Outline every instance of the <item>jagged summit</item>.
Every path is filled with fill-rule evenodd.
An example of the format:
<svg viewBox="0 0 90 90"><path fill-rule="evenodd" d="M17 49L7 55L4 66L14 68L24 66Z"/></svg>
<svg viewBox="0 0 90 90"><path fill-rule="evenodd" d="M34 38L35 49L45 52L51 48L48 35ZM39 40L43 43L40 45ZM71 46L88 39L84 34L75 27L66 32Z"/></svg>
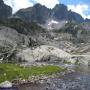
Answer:
<svg viewBox="0 0 90 90"><path fill-rule="evenodd" d="M3 19L4 19L10 16L14 18L15 16L15 18L18 17L26 21L31 22L36 22L40 24L44 24L48 22L46 21L52 19L56 21L62 21L60 20L64 21L62 20L66 21L64 20L69 21L83 22L86 21L84 22L89 22L90 20L88 19L83 20L85 19L79 14L70 10L68 10L67 6L63 4L56 4L54 8L51 9L46 7L45 5L42 5L38 3L33 6L34 7L30 7L22 9L21 9L18 11L12 16L12 8L9 6L5 4L4 4L3 0L0 0L0 18Z"/></svg>
<svg viewBox="0 0 90 90"><path fill-rule="evenodd" d="M0 0L0 6L3 2L4 4L3 0Z"/></svg>
<svg viewBox="0 0 90 90"><path fill-rule="evenodd" d="M0 0L0 19L4 19L12 15L12 8L9 6L5 4L4 4L3 0Z"/></svg>
<svg viewBox="0 0 90 90"><path fill-rule="evenodd" d="M33 21L41 24L45 24L46 23L48 19L53 19L57 21L58 20L59 21L64 20L75 21L79 22L83 22L84 20L80 14L70 11L66 8L68 7L63 4L56 4L56 6L52 9L50 9L38 3L36 4L32 7L26 8L27 9L22 9L16 12L17 13L13 16L17 15L16 16L22 17L20 18L28 21L30 21L28 22Z"/></svg>

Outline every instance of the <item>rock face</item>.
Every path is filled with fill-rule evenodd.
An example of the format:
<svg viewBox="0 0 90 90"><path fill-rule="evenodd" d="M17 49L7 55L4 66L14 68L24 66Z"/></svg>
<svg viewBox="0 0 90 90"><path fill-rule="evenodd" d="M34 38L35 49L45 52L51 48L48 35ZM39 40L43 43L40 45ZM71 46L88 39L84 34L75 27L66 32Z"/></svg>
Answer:
<svg viewBox="0 0 90 90"><path fill-rule="evenodd" d="M18 16L23 19L28 21L32 21L41 23L45 23L46 22L44 21L48 19L50 14L50 10L44 6L40 5L41 4L36 4L35 6L27 8L28 9L23 9L19 10L16 14L16 16Z"/></svg>
<svg viewBox="0 0 90 90"><path fill-rule="evenodd" d="M67 20L68 18L68 13L67 6L66 6L62 4L57 4L52 10L52 14L51 14L53 18L55 18L57 20Z"/></svg>
<svg viewBox="0 0 90 90"><path fill-rule="evenodd" d="M31 21L37 22L41 24L45 24L46 23L48 19L53 19L58 21L65 20L75 21L79 22L83 22L84 20L81 15L80 15L77 13L70 11L68 11L67 6L66 6L62 4L58 4L52 9L50 9L46 7L39 4L34 5L33 7L31 7L24 9L19 10L15 15L16 16L17 16L23 19L24 20L26 20L30 22Z"/></svg>
<svg viewBox="0 0 90 90"><path fill-rule="evenodd" d="M4 19L10 16L11 14L12 16L12 8L9 6L4 4L3 0L0 0L0 19Z"/></svg>
<svg viewBox="0 0 90 90"><path fill-rule="evenodd" d="M26 60L31 63L38 60L39 61L42 59L46 58L51 55L54 56L61 58L65 58L63 59L68 58L72 57L71 56L70 54L58 48L51 46L45 45L41 45L43 46L38 47L33 50L28 49L21 51L21 54L20 52L16 55L19 57L23 59L24 60Z"/></svg>
<svg viewBox="0 0 90 90"><path fill-rule="evenodd" d="M17 46L18 44L24 44L28 45L28 41L27 37L25 35L21 34L20 34L14 29L3 26L1 26L0 29L0 45L4 45L2 46L7 45L3 43L5 43L9 44L13 46ZM23 40L27 41L25 44L25 42L23 43Z"/></svg>
<svg viewBox="0 0 90 90"><path fill-rule="evenodd" d="M68 20L70 21L83 22L84 22L84 20L81 15L72 11L68 11Z"/></svg>
<svg viewBox="0 0 90 90"><path fill-rule="evenodd" d="M29 41L28 37L23 34L18 33L16 30L8 27L2 26L0 26L0 61L1 63L4 59L6 63L6 60L10 59L10 63L11 62L13 58L14 61L15 57L15 53L17 49L17 48L21 48L23 46L28 46L29 42Z"/></svg>
<svg viewBox="0 0 90 90"><path fill-rule="evenodd" d="M86 18L85 21L86 22L90 22L90 19Z"/></svg>

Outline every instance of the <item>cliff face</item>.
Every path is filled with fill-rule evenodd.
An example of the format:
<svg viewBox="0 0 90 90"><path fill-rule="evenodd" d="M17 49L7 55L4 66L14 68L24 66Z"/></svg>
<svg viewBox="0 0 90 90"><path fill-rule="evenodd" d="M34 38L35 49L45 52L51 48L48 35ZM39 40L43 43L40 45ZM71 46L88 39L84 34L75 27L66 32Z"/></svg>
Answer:
<svg viewBox="0 0 90 90"><path fill-rule="evenodd" d="M15 15L18 16L24 20L26 20L30 22L31 21L42 23L46 23L44 22L49 18L50 12L50 10L44 6L40 5L41 4L36 4L35 6L24 9L19 10Z"/></svg>
<svg viewBox="0 0 90 90"><path fill-rule="evenodd" d="M70 11L68 11L67 6L66 6L63 4L58 4L52 9L50 9L46 7L39 4L34 5L33 7L31 7L24 9L19 10L15 15L15 16L19 16L21 19L29 21L29 22L32 21L42 24L47 22L48 19L53 19L58 21L65 20L75 21L79 22L83 22L84 20L80 14Z"/></svg>
<svg viewBox="0 0 90 90"><path fill-rule="evenodd" d="M12 8L9 6L4 4L3 0L0 0L0 19L4 19L10 16L11 14L12 16Z"/></svg>
<svg viewBox="0 0 90 90"><path fill-rule="evenodd" d="M67 6L66 6L62 4L57 4L52 10L52 17L56 19L57 20L63 20L66 19L64 20L68 19L68 13Z"/></svg>

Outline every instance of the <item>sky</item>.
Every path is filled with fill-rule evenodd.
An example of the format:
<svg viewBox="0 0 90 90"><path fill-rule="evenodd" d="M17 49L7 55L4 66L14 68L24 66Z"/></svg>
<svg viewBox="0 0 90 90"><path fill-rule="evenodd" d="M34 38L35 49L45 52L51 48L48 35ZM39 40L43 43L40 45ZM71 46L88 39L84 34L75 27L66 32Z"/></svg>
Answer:
<svg viewBox="0 0 90 90"><path fill-rule="evenodd" d="M22 8L25 8L33 6L35 3L41 3L39 4L44 5L49 8L53 8L55 5L60 3L63 4L67 5L69 11L70 10L71 10L78 13L82 15L83 18L89 18L90 20L90 0L4 0L4 4L5 3L13 8L13 13L14 13L18 10Z"/></svg>

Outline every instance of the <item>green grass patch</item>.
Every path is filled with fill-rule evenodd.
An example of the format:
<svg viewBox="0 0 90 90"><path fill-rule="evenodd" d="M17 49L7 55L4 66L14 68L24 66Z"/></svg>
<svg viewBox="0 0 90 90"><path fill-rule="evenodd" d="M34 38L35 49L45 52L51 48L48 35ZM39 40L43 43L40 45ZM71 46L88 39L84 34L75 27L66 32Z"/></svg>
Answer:
<svg viewBox="0 0 90 90"><path fill-rule="evenodd" d="M6 80L12 81L13 79L17 79L21 78L24 79L28 79L29 77L36 76L40 76L41 75L45 76L48 75L46 76L54 74L61 71L64 71L65 69L61 67L52 65L38 66L34 66L26 68L20 67L19 65L11 64L0 64L0 82L2 82Z"/></svg>

